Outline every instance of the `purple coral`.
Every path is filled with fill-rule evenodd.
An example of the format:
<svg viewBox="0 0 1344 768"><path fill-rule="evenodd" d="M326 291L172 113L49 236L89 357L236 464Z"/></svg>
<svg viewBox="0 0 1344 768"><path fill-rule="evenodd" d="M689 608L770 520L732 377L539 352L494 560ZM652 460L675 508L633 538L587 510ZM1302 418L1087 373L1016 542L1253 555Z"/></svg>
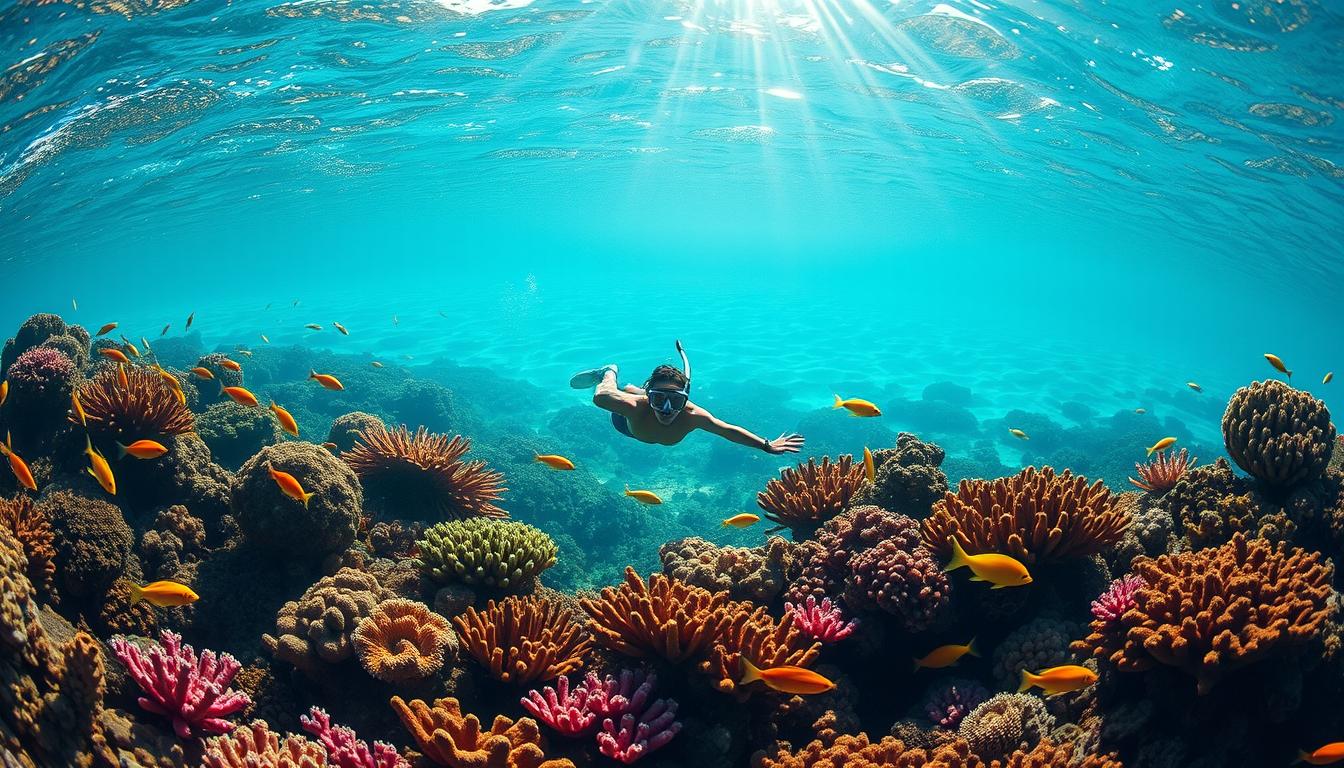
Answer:
<svg viewBox="0 0 1344 768"><path fill-rule="evenodd" d="M568 678L563 676L558 679L554 688L547 686L540 690L533 690L521 699L521 705L538 720L564 736L573 737L587 736L595 731L598 724L598 713L589 708L590 698L597 699L591 693L603 684L594 673L589 673L585 681L571 689Z"/></svg>
<svg viewBox="0 0 1344 768"><path fill-rule="evenodd" d="M225 718L238 712L252 702L246 693L232 690L228 686L241 667L235 658L227 653L217 655L211 650L204 650L198 658L192 646L181 644L181 636L166 629L160 635L159 643L152 645L147 652L122 637L113 638L109 645L145 695L138 699L139 705L147 711L170 718L175 732L183 739L199 733L227 733L236 726Z"/></svg>
<svg viewBox="0 0 1344 768"><path fill-rule="evenodd" d="M1136 605L1136 593L1147 585L1140 576L1131 574L1114 581L1110 585L1107 590L1091 603L1091 612L1096 619L1103 622L1111 622L1118 621L1123 614Z"/></svg>
<svg viewBox="0 0 1344 768"><path fill-rule="evenodd" d="M668 744L682 728L682 724L675 719L678 703L669 699L660 699L655 701L639 715L628 712L620 717L619 723L613 718L609 717L603 720L601 732L596 736L600 753L627 765ZM643 703L642 686L636 694L636 699ZM637 700L631 700L632 706Z"/></svg>
<svg viewBox="0 0 1344 768"><path fill-rule="evenodd" d="M628 765L667 744L683 727L675 718L677 703L670 699L659 699L648 705L656 680L655 676L624 669L619 675L602 678L590 672L579 686L570 687L568 678L560 677L555 686L531 691L521 701L522 706L541 721L564 736L586 736L600 729L596 737L601 754Z"/></svg>
<svg viewBox="0 0 1344 768"><path fill-rule="evenodd" d="M949 730L957 728L961 721L969 712L989 698L989 693L984 687L973 681L965 680L951 680L932 689L925 705L925 710L931 722L935 725Z"/></svg>
<svg viewBox="0 0 1344 768"><path fill-rule="evenodd" d="M359 740L354 730L345 726L333 725L328 714L321 708L313 706L309 715L299 717L303 728L318 739L326 750L327 764L335 768L410 768L409 764L392 745L375 741L371 749L366 742Z"/></svg>
<svg viewBox="0 0 1344 768"><path fill-rule="evenodd" d="M853 633L859 622L855 619L846 620L840 606L827 597L818 602L815 596L809 594L803 604L785 603L785 608L793 617L793 624L818 641L828 644L841 641Z"/></svg>
<svg viewBox="0 0 1344 768"><path fill-rule="evenodd" d="M899 618L908 631L919 631L928 628L939 610L947 604L949 597L949 583L941 565L930 550L922 546L906 547L899 540L888 539L853 555L849 561L850 573L845 586L847 604L856 607L874 606Z"/></svg>
<svg viewBox="0 0 1344 768"><path fill-rule="evenodd" d="M28 350L21 354L10 367L7 374L12 386L40 390L52 384L65 385L76 375L76 367L67 355L55 348L38 346Z"/></svg>

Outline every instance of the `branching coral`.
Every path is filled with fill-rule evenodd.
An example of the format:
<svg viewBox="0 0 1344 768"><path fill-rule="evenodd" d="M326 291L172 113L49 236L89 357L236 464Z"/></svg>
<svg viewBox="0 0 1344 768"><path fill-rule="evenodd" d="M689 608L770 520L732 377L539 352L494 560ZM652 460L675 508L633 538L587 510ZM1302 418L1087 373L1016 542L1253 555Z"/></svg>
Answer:
<svg viewBox="0 0 1344 768"><path fill-rule="evenodd" d="M757 501L768 519L791 528L796 538L809 533L819 525L836 516L847 507L852 497L864 480L862 465L854 464L851 456L845 455L835 462L824 456L819 465L813 458L793 469L786 468L780 471L780 477L770 480L763 491L757 494Z"/></svg>
<svg viewBox="0 0 1344 768"><path fill-rule="evenodd" d="M933 503L948 491L947 477L940 468L945 457L943 449L934 444L921 441L913 434L903 432L898 434L895 448L874 451L875 478L872 483L864 483L855 493L851 501L851 505L870 504L918 519L927 516Z"/></svg>
<svg viewBox="0 0 1344 768"><path fill-rule="evenodd" d="M1168 455L1163 451L1158 451L1156 456L1146 463L1135 463L1135 469L1140 479L1128 478L1131 484L1145 491L1158 495L1165 493L1171 489L1187 471L1197 465L1197 458L1189 455L1187 450L1183 448L1178 452Z"/></svg>
<svg viewBox="0 0 1344 768"><path fill-rule="evenodd" d="M324 710L314 705L307 716L300 717L302 727L318 739L325 750L327 763L334 768L410 768L409 764L391 744L375 741L371 746L358 738L354 730L346 726L334 725Z"/></svg>
<svg viewBox="0 0 1344 768"><path fill-rule="evenodd" d="M306 590L299 600L285 603L277 615L277 632L275 636L263 635L263 642L272 655L310 673L320 671L322 663L335 664L350 658L355 650L353 635L360 622L372 614L378 604L392 597L373 576L350 568L342 568L332 575L322 578Z"/></svg>
<svg viewBox="0 0 1344 768"><path fill-rule="evenodd" d="M571 687L569 677L560 675L554 687L547 686L539 690L532 690L520 700L520 705L538 720L562 735L570 737L582 737L592 734L599 725L598 712L589 706L589 698L602 688L597 674L590 672L580 684Z"/></svg>
<svg viewBox="0 0 1344 768"><path fill-rule="evenodd" d="M727 595L692 586L659 574L652 575L647 583L631 568L627 567L624 581L619 588L604 587L598 598L584 598L579 602L592 619L591 626L598 643L621 654L638 658L655 657L676 663L707 653L730 619L727 609Z"/></svg>
<svg viewBox="0 0 1344 768"><path fill-rule="evenodd" d="M112 638L110 646L143 693L137 702L147 711L169 718L176 734L183 739L204 733L225 733L236 727L226 719L251 703L247 694L229 689L230 682L241 667L231 655L204 650L198 658L192 646L181 644L181 635L165 630L157 643L145 651L121 637Z"/></svg>
<svg viewBox="0 0 1344 768"><path fill-rule="evenodd" d="M321 447L309 443L294 441L266 447L242 465L230 486L230 507L244 536L256 546L271 550L282 550L286 556L317 559L348 547L354 541L363 503L363 494L357 478L347 466ZM314 495L306 504L285 494L270 473L271 469L288 473L298 481L303 490Z"/></svg>
<svg viewBox="0 0 1344 768"><path fill-rule="evenodd" d="M876 742L871 741L865 732L854 735L839 735L834 728L835 716L833 712L818 721L817 738L796 752L791 752L785 747L757 753L752 760L752 768L986 768L985 763L973 753L966 741L958 739L928 750L912 746L892 736L887 736Z"/></svg>
<svg viewBox="0 0 1344 768"><path fill-rule="evenodd" d="M1319 478L1328 464L1337 433L1325 404L1304 391L1295 389L1278 380L1253 383L1236 391L1230 400L1222 420L1225 448L1238 466L1271 487L1286 488Z"/></svg>
<svg viewBox="0 0 1344 768"><path fill-rule="evenodd" d="M539 574L555 564L558 550L553 540L543 531L521 522L483 518L471 518L440 523L425 530L423 539L418 540L419 560L427 574L438 583L460 582L471 585L518 591L532 585Z"/></svg>
<svg viewBox="0 0 1344 768"><path fill-rule="evenodd" d="M501 715L496 716L489 730L483 730L480 720L474 715L463 713L459 701L453 698L437 699L432 706L419 699L407 702L399 697L392 697L390 704L426 758L442 768L575 768L573 762L567 759L547 759L543 751L543 742L536 722L525 717L515 721Z"/></svg>
<svg viewBox="0 0 1344 768"><path fill-rule="evenodd" d="M381 602L369 616L361 620L353 636L357 656L367 672L375 678L391 683L425 679L442 669L446 659L456 655L456 639L447 620L429 610L425 605L411 600L395 598Z"/></svg>
<svg viewBox="0 0 1344 768"><path fill-rule="evenodd" d="M934 505L932 516L923 521L923 536L928 545L945 556L951 555L950 539L955 535L969 554L992 552L1009 555L1030 564L1052 562L1100 553L1121 539L1131 520L1114 506L1110 491L1099 481L1089 486L1086 479L1067 470L1057 475L1051 467L1029 467L1015 476L993 480L962 480L955 495L950 492Z"/></svg>
<svg viewBox="0 0 1344 768"><path fill-rule="evenodd" d="M124 367L128 385L122 388L117 369L106 368L79 387L79 400L86 417L87 430L101 440L100 445L110 446L113 441L128 444L141 439L161 440L169 436L185 434L194 430L193 415L174 390L153 369L134 365ZM71 411L69 418L72 423L81 424L79 417Z"/></svg>
<svg viewBox="0 0 1344 768"><path fill-rule="evenodd" d="M1091 611L1094 619L1106 623L1117 622L1124 613L1136 605L1137 591L1147 585L1141 576L1130 574L1112 582L1106 591L1091 603Z"/></svg>
<svg viewBox="0 0 1344 768"><path fill-rule="evenodd" d="M689 537L664 543L659 551L664 574L685 583L706 588L712 592L727 592L733 599L748 600L765 603L775 598L783 588L785 571L792 553L792 545L782 537L772 536L763 544L754 548L719 546L699 537Z"/></svg>
<svg viewBox="0 0 1344 768"><path fill-rule="evenodd" d="M824 644L832 644L840 641L852 634L859 624L857 619L846 619L842 609L829 598L823 598L819 603L813 595L807 595L805 602L797 604L785 602L785 611L792 615L795 626L811 637Z"/></svg>
<svg viewBox="0 0 1344 768"><path fill-rule="evenodd" d="M322 746L298 735L288 735L282 740L279 735L272 731L264 720L257 720L248 725L239 727L226 735L214 736L206 740L202 757L204 768L322 768L327 765L326 752Z"/></svg>
<svg viewBox="0 0 1344 768"><path fill-rule="evenodd" d="M46 595L53 595L56 552L54 548L54 536L48 516L32 504L31 498L26 495L19 495L12 499L0 498L0 528L8 532L21 546L28 565L27 577L40 592Z"/></svg>
<svg viewBox="0 0 1344 768"><path fill-rule="evenodd" d="M764 609L748 602L734 602L727 605L728 619L713 642L708 659L699 665L701 671L710 675L717 690L728 694L738 690L738 682L745 670L741 664L744 657L762 669L783 666L807 667L814 662L820 652L821 645L794 625L792 613L777 622Z"/></svg>
<svg viewBox="0 0 1344 768"><path fill-rule="evenodd" d="M1017 750L1002 763L995 762L993 768L1124 768L1116 753L1103 754L1089 753L1079 755L1073 743L1056 743L1048 739L1043 739L1030 750Z"/></svg>
<svg viewBox="0 0 1344 768"><path fill-rule="evenodd" d="M1301 645L1321 634L1332 612L1331 593L1333 567L1318 554L1258 539L1248 540L1241 533L1221 547L1136 561L1135 572L1147 585L1134 592L1135 605L1116 620L1093 620L1091 633L1077 648L1107 659L1124 671L1141 671L1160 664L1176 667L1195 677L1199 693L1207 693L1227 672L1267 657L1286 646Z"/></svg>
<svg viewBox="0 0 1344 768"><path fill-rule="evenodd" d="M358 442L341 456L357 474L369 493L396 505L400 516L423 519L444 518L463 518L477 516L502 518L508 515L494 503L505 490L502 474L492 470L482 461L463 461L462 457L470 448L470 441L460 436L451 437L430 433L421 426L413 435L403 426L396 430L372 426L360 432Z"/></svg>
<svg viewBox="0 0 1344 768"><path fill-rule="evenodd" d="M592 638L567 610L556 602L535 596L525 598L514 596L499 602L491 600L482 612L472 608L452 620L459 633L463 649L496 679L503 682L524 685L540 680L549 680L582 668L592 644Z"/></svg>

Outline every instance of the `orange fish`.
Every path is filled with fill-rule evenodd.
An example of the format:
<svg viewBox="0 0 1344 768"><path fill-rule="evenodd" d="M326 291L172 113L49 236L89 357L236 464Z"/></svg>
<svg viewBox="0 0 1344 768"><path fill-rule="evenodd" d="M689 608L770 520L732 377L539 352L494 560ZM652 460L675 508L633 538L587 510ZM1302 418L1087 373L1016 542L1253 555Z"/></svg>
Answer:
<svg viewBox="0 0 1344 768"><path fill-rule="evenodd" d="M1164 437L1158 441L1152 446L1146 449L1146 455L1151 456L1152 453L1166 449L1178 442L1176 437Z"/></svg>
<svg viewBox="0 0 1344 768"><path fill-rule="evenodd" d="M337 452L338 447L336 443L332 442L325 442L320 445L333 453Z"/></svg>
<svg viewBox="0 0 1344 768"><path fill-rule="evenodd" d="M1025 669L1021 670L1019 694L1033 687L1040 687L1049 697L1079 690L1096 682L1099 675L1088 668L1076 665L1065 665L1046 669L1034 674Z"/></svg>
<svg viewBox="0 0 1344 768"><path fill-rule="evenodd" d="M125 366L124 364L118 364L118 375L119 383L122 389L125 390L129 389L129 381Z"/></svg>
<svg viewBox="0 0 1344 768"><path fill-rule="evenodd" d="M849 411L851 415L858 417L876 417L882 415L880 410L876 405L869 401L859 398L853 398L843 399L836 393L834 397L833 409L839 409L843 408Z"/></svg>
<svg viewBox="0 0 1344 768"><path fill-rule="evenodd" d="M536 461L556 470L572 470L576 467L573 462L565 457L560 455L541 455L539 454L534 457Z"/></svg>
<svg viewBox="0 0 1344 768"><path fill-rule="evenodd" d="M658 505L663 503L660 497L652 491L644 490L632 490L626 485L624 495L632 498L641 503L648 505Z"/></svg>
<svg viewBox="0 0 1344 768"><path fill-rule="evenodd" d="M2 406L7 398L8 389L9 387L7 379L0 382L0 406Z"/></svg>
<svg viewBox="0 0 1344 768"><path fill-rule="evenodd" d="M804 668L793 666L784 666L761 670L751 663L746 657L742 655L741 662L744 672L739 684L744 685L760 680L772 689L784 693L804 695L823 693L836 687L833 682L817 673Z"/></svg>
<svg viewBox="0 0 1344 768"><path fill-rule="evenodd" d="M285 495L302 502L305 508L314 494L309 492L305 492L298 480L291 474L276 470L268 465L269 474Z"/></svg>
<svg viewBox="0 0 1344 768"><path fill-rule="evenodd" d="M1027 569L1021 562L1010 556L996 553L987 553L972 555L967 554L956 537L952 536L948 539L953 552L952 559L943 571L948 572L963 567L968 567L974 575L969 580L993 583L993 589L1022 586L1032 584L1032 578Z"/></svg>
<svg viewBox="0 0 1344 768"><path fill-rule="evenodd" d="M79 401L77 389L72 392L72 409L74 414L78 419L81 426L87 427L87 416Z"/></svg>
<svg viewBox="0 0 1344 768"><path fill-rule="evenodd" d="M90 466L87 470L88 474L95 479L104 490L111 495L116 495L116 487L115 478L109 465L105 458L94 449L88 436L86 434L86 449L85 453L89 458Z"/></svg>
<svg viewBox="0 0 1344 768"><path fill-rule="evenodd" d="M296 421L290 413L284 408L279 406L272 400L269 409L276 417L284 431L295 437L299 437L299 430Z"/></svg>
<svg viewBox="0 0 1344 768"><path fill-rule="evenodd" d="M332 321L333 326L343 335L348 336L349 332L341 323Z"/></svg>
<svg viewBox="0 0 1344 768"><path fill-rule="evenodd" d="M37 491L36 481L24 460L12 451L12 441L7 433L5 443L0 443L0 454L5 455L8 459L10 467L20 485L33 492Z"/></svg>
<svg viewBox="0 0 1344 768"><path fill-rule="evenodd" d="M140 358L141 354L137 347L122 335L122 339L123 345L129 350L132 356Z"/></svg>
<svg viewBox="0 0 1344 768"><path fill-rule="evenodd" d="M142 587L135 584L131 584L131 604L134 605L142 600L158 607L175 607L187 605L196 602L199 598L195 592L185 585L168 580L154 582Z"/></svg>
<svg viewBox="0 0 1344 768"><path fill-rule="evenodd" d="M323 387L329 390L340 391L344 389L343 385L336 377L326 374L320 374L311 370L309 378L315 380Z"/></svg>
<svg viewBox="0 0 1344 768"><path fill-rule="evenodd" d="M235 361L228 358L223 358L218 361L218 365L221 367L234 372L241 371L241 365Z"/></svg>
<svg viewBox="0 0 1344 768"><path fill-rule="evenodd" d="M741 529L749 527L760 521L760 516L752 513L740 513L725 519L721 522L721 527L732 527Z"/></svg>
<svg viewBox="0 0 1344 768"><path fill-rule="evenodd" d="M1286 368L1285 363L1276 355L1269 353L1265 353L1264 356L1268 363L1277 371L1285 374L1290 383L1291 381L1292 371Z"/></svg>
<svg viewBox="0 0 1344 768"><path fill-rule="evenodd" d="M145 460L158 458L169 452L167 447L153 440L142 439L127 445L118 442L118 459L124 458L127 454L137 459Z"/></svg>
<svg viewBox="0 0 1344 768"><path fill-rule="evenodd" d="M876 471L874 458L870 449L865 445L863 452L863 456L865 475L866 480L871 483L875 482L875 475Z"/></svg>
<svg viewBox="0 0 1344 768"><path fill-rule="evenodd" d="M118 327L118 323L112 322L104 325L95 333L95 337L102 337Z"/></svg>
<svg viewBox="0 0 1344 768"><path fill-rule="evenodd" d="M214 379L214 375L209 369L202 366L197 366L190 370L191 373L204 380L210 380Z"/></svg>
<svg viewBox="0 0 1344 768"><path fill-rule="evenodd" d="M1327 744L1311 752L1300 751L1296 761L1318 766L1330 765L1344 760L1344 741Z"/></svg>
<svg viewBox="0 0 1344 768"><path fill-rule="evenodd" d="M249 407L254 407L259 405L259 401L255 395L246 389L240 386L223 386L221 381L220 394L229 398L238 404Z"/></svg>
<svg viewBox="0 0 1344 768"><path fill-rule="evenodd" d="M99 354L108 359L124 364L130 362L129 358L119 349L111 348L99 349Z"/></svg>
<svg viewBox="0 0 1344 768"><path fill-rule="evenodd" d="M963 656L968 655L978 657L979 653L975 646L975 640L973 639L968 643L964 645L949 644L938 647L921 658L914 660L913 670L917 672L920 668L939 669L955 665Z"/></svg>
<svg viewBox="0 0 1344 768"><path fill-rule="evenodd" d="M155 366L157 371L166 384L172 389L177 396L181 404L186 405L186 397L177 378L157 364Z"/></svg>

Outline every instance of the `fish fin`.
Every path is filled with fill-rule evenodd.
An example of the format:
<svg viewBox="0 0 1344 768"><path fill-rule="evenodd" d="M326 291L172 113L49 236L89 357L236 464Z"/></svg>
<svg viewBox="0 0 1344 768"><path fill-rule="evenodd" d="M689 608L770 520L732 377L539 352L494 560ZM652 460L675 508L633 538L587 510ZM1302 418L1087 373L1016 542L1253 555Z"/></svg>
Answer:
<svg viewBox="0 0 1344 768"><path fill-rule="evenodd" d="M305 508L307 508L310 500L315 494L314 492L307 492L303 494L303 503Z"/></svg>
<svg viewBox="0 0 1344 768"><path fill-rule="evenodd" d="M124 459L128 453L127 446L117 441L118 459Z"/></svg>
<svg viewBox="0 0 1344 768"><path fill-rule="evenodd" d="M1292 765L1295 765L1299 763L1305 762L1310 755L1305 750L1299 750L1297 758L1293 761Z"/></svg>
<svg viewBox="0 0 1344 768"><path fill-rule="evenodd" d="M843 407L843 401L838 394L833 394L834 400L833 409L838 409Z"/></svg>
<svg viewBox="0 0 1344 768"><path fill-rule="evenodd" d="M739 683L742 686L761 679L761 670L756 667L744 654L740 658L743 669L743 673Z"/></svg>
<svg viewBox="0 0 1344 768"><path fill-rule="evenodd" d="M310 374L308 378L311 379L315 379L317 376L315 369L310 369Z"/></svg>
<svg viewBox="0 0 1344 768"><path fill-rule="evenodd" d="M1004 588L1006 585L1000 584L996 584L990 588L993 590Z"/></svg>
<svg viewBox="0 0 1344 768"><path fill-rule="evenodd" d="M7 430L6 435L5 444L8 449L12 450L12 433Z"/></svg>
<svg viewBox="0 0 1344 768"><path fill-rule="evenodd" d="M952 548L952 558L943 571L947 572L969 565L966 553L959 543L955 535L948 538ZM979 577L973 577L974 580Z"/></svg>
<svg viewBox="0 0 1344 768"><path fill-rule="evenodd" d="M966 653L970 656L980 658L980 653L979 649L976 645L976 638L972 638L967 645Z"/></svg>
<svg viewBox="0 0 1344 768"><path fill-rule="evenodd" d="M87 432L86 434L86 449L85 453L88 455L93 455L94 451L93 447L91 443L91 438Z"/></svg>
<svg viewBox="0 0 1344 768"><path fill-rule="evenodd" d="M918 672L921 667L920 659L915 658L913 661L912 674Z"/></svg>
<svg viewBox="0 0 1344 768"><path fill-rule="evenodd" d="M1024 669L1020 673L1020 684L1017 692L1022 693L1033 687L1033 675L1028 670Z"/></svg>
<svg viewBox="0 0 1344 768"><path fill-rule="evenodd" d="M988 580L984 578L977 575L974 575L968 580L974 582L987 582Z"/></svg>
<svg viewBox="0 0 1344 768"><path fill-rule="evenodd" d="M131 583L130 587L131 605L135 605L145 599L144 596L143 588L137 584Z"/></svg>

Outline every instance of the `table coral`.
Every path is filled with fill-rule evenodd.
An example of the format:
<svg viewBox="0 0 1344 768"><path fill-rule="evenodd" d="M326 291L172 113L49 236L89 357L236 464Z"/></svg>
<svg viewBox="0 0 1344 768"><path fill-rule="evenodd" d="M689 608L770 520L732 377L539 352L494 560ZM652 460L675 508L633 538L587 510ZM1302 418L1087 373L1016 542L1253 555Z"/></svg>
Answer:
<svg viewBox="0 0 1344 768"><path fill-rule="evenodd" d="M1236 391L1230 400L1222 420L1225 448L1238 466L1270 487L1286 488L1319 478L1328 464L1337 433L1325 404L1308 393L1275 380L1251 384Z"/></svg>
<svg viewBox="0 0 1344 768"><path fill-rule="evenodd" d="M392 596L373 576L350 568L342 568L332 575L321 578L304 592L298 601L289 601L278 611L276 636L263 635L263 643L272 655L310 673L318 672L323 664L335 664L350 658L355 652L354 633L360 622L372 614L377 605Z"/></svg>
<svg viewBox="0 0 1344 768"><path fill-rule="evenodd" d="M894 448L874 450L875 479L870 483L865 482L855 493L851 501L851 505L870 504L918 519L927 516L932 505L948 491L948 480L941 467L945 457L943 449L935 444L922 441L912 433L900 432Z"/></svg>
<svg viewBox="0 0 1344 768"><path fill-rule="evenodd" d="M726 594L715 593L657 574L651 575L647 583L632 568L627 567L623 583L618 588L604 587L597 598L584 598L579 602L591 618L591 627L598 643L621 654L638 658L655 657L677 663L706 653L729 620Z"/></svg>
<svg viewBox="0 0 1344 768"><path fill-rule="evenodd" d="M862 464L854 464L852 456L845 455L833 463L829 457L824 457L819 465L813 458L795 468L781 469L779 477L769 481L764 490L757 495L757 502L771 521L789 527L797 540L807 535L818 526L843 511L849 504L851 498L864 480Z"/></svg>
<svg viewBox="0 0 1344 768"><path fill-rule="evenodd" d="M741 662L744 657L761 669L784 666L806 667L815 661L820 652L821 644L795 626L792 614L786 614L784 618L776 620L769 615L766 609L747 602L731 602L726 607L728 619L720 629L712 643L708 659L699 665L701 671L710 675L715 689L728 694L740 689L738 682L745 671Z"/></svg>
<svg viewBox="0 0 1344 768"><path fill-rule="evenodd" d="M34 586L45 596L53 595L56 552L54 546L54 536L50 521L46 514L35 506L29 496L21 494L12 499L0 498L0 529L7 531L21 546L28 565L27 576Z"/></svg>
<svg viewBox="0 0 1344 768"><path fill-rule="evenodd" d="M667 542L660 547L659 552L664 574L685 583L706 588L712 592L726 592L734 599L766 603L774 599L784 587L786 567L791 556L792 544L781 537L771 536L765 543L753 548L717 545L699 537L689 537Z"/></svg>
<svg viewBox="0 0 1344 768"><path fill-rule="evenodd" d="M363 493L358 479L348 466L317 445L295 441L265 447L241 466L230 487L230 507L240 529L249 542L271 550L280 549L289 557L316 559L343 550L354 541L363 505ZM291 474L312 497L307 505L284 494L269 473L270 468Z"/></svg>
<svg viewBox="0 0 1344 768"><path fill-rule="evenodd" d="M931 516L923 521L924 540L944 557L951 556L950 538L956 536L969 554L992 553L1006 554L1029 564L1053 562L1101 553L1121 539L1131 521L1115 508L1110 491L1099 481L1089 485L1086 479L1067 470L1057 475L1051 467L1029 467L1015 476L993 480L961 480L956 494L950 492L935 504Z"/></svg>
<svg viewBox="0 0 1344 768"><path fill-rule="evenodd" d="M404 425L397 430L375 427L364 429L355 445L340 456L356 473L370 494L398 509L398 517L426 519L478 517L507 517L507 513L495 504L505 490L502 474L489 468L484 461L464 461L462 457L470 450L471 441L459 435L451 437L430 433L422 426L413 434Z"/></svg>
<svg viewBox="0 0 1344 768"><path fill-rule="evenodd" d="M544 531L520 522L479 517L440 523L425 530L423 538L417 541L418 559L427 575L439 584L455 582L510 591L519 591L532 585L538 575L555 564L558 550L553 540Z"/></svg>
<svg viewBox="0 0 1344 768"><path fill-rule="evenodd" d="M121 637L112 638L109 645L143 693L137 702L147 711L169 718L178 737L184 739L205 733L226 733L236 726L226 718L245 708L252 700L244 693L230 689L229 685L241 666L229 653L220 654L207 650L198 657L192 646L181 644L181 636L165 629L159 640L146 651Z"/></svg>
<svg viewBox="0 0 1344 768"><path fill-rule="evenodd" d="M463 649L496 679L503 682L524 685L540 680L548 680L576 671L583 666L593 641L583 625L575 621L569 611L557 602L536 596L523 597L513 596L498 602L491 599L484 610L470 608L452 620L459 633Z"/></svg>
<svg viewBox="0 0 1344 768"><path fill-rule="evenodd" d="M115 442L128 444L141 439L162 440L167 437L194 431L194 417L172 388L151 368L133 365L124 367L128 386L121 387L118 370L113 366L104 366L100 372L79 387L78 394L85 417L83 422L72 411L68 417L72 423L85 426L105 455L114 455Z"/></svg>
<svg viewBox="0 0 1344 768"><path fill-rule="evenodd" d="M547 759L543 750L543 742L536 722L526 716L515 721L501 715L496 716L488 730L483 730L481 722L475 715L463 713L459 701L453 698L437 699L432 706L419 699L407 702L399 697L392 697L390 704L426 758L442 768L576 768L569 759Z"/></svg>
<svg viewBox="0 0 1344 768"><path fill-rule="evenodd" d="M353 636L357 656L365 670L374 678L391 683L425 679L439 672L447 660L456 656L456 638L447 620L430 610L423 603L394 597L379 603L370 616L360 621Z"/></svg>

